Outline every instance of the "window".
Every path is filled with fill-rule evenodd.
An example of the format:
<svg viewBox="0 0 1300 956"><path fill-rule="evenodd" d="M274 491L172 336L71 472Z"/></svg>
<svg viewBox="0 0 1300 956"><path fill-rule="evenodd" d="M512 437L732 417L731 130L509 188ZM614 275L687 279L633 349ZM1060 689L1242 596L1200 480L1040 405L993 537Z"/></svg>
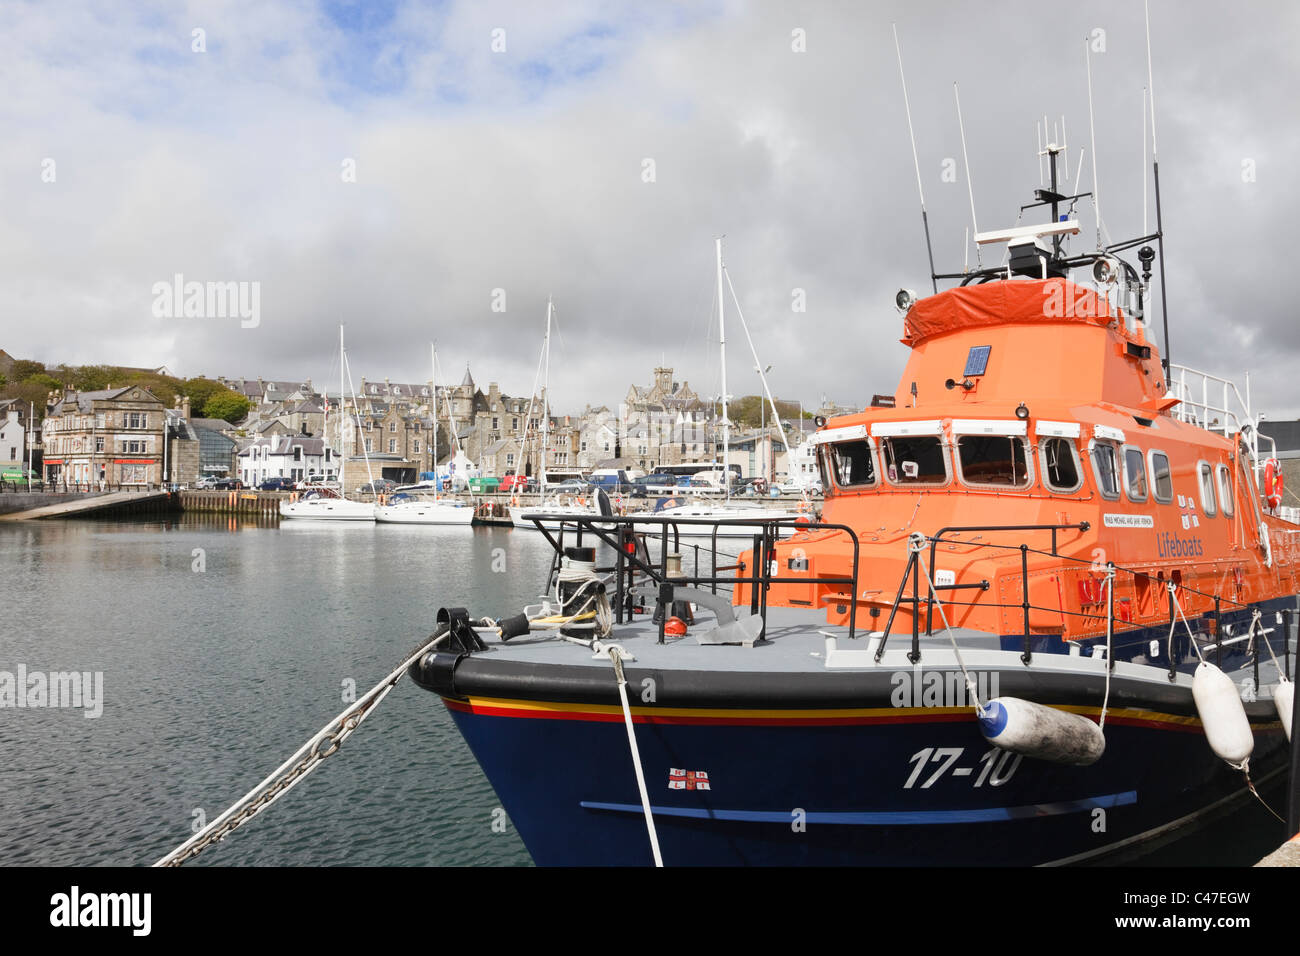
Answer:
<svg viewBox="0 0 1300 956"><path fill-rule="evenodd" d="M1082 477L1075 445L1068 438L1052 437L1040 440L1040 465L1043 471L1043 483L1051 491L1066 493L1077 491L1082 486Z"/></svg>
<svg viewBox="0 0 1300 956"><path fill-rule="evenodd" d="M1091 441L1090 454L1099 494L1104 498L1112 500L1119 498L1116 447L1111 442L1095 440Z"/></svg>
<svg viewBox="0 0 1300 956"><path fill-rule="evenodd" d="M1024 441L1018 437L1000 435L960 435L956 443L962 478L970 484L1023 488L1029 486L1029 476Z"/></svg>
<svg viewBox="0 0 1300 956"><path fill-rule="evenodd" d="M1153 496L1157 502L1166 504L1171 502L1173 498L1173 491L1170 466L1168 457L1164 452L1152 451L1149 456Z"/></svg>
<svg viewBox="0 0 1300 956"><path fill-rule="evenodd" d="M397 425L395 421L391 421L389 424L389 430L390 434L396 433Z"/></svg>
<svg viewBox="0 0 1300 956"><path fill-rule="evenodd" d="M420 439L413 439L413 451L415 454L419 454L421 450L420 445Z"/></svg>
<svg viewBox="0 0 1300 956"><path fill-rule="evenodd" d="M874 457L869 441L865 440L839 442L827 446L826 455L836 484L840 487L863 487L875 485L878 481L874 464Z"/></svg>
<svg viewBox="0 0 1300 956"><path fill-rule="evenodd" d="M397 439L389 439L388 444L388 453L393 454L397 452Z"/></svg>
<svg viewBox="0 0 1300 956"><path fill-rule="evenodd" d="M1211 465L1207 462L1201 460L1198 464L1198 479L1202 508L1207 517L1212 517L1217 513L1213 472Z"/></svg>
<svg viewBox="0 0 1300 956"><path fill-rule="evenodd" d="M885 473L891 483L900 485L921 484L944 484L948 481L947 462L941 439L936 436L901 436L881 439L880 444Z"/></svg>
<svg viewBox="0 0 1300 956"><path fill-rule="evenodd" d="M514 457L515 457L513 453L507 453L506 458L506 464L508 468L513 467L514 465Z"/></svg>
<svg viewBox="0 0 1300 956"><path fill-rule="evenodd" d="M105 439L102 437L96 437L95 442L95 451L98 453L103 453L105 449Z"/></svg>
<svg viewBox="0 0 1300 956"><path fill-rule="evenodd" d="M499 417L492 417L492 429L495 430L499 428Z"/></svg>
<svg viewBox="0 0 1300 956"><path fill-rule="evenodd" d="M1125 445L1123 449L1124 459L1124 478L1126 494L1132 502L1144 502L1148 498L1146 473L1144 456L1139 448Z"/></svg>
<svg viewBox="0 0 1300 956"><path fill-rule="evenodd" d="M511 430L517 431L519 426L518 425L518 417L512 417L511 422Z"/></svg>
<svg viewBox="0 0 1300 956"><path fill-rule="evenodd" d="M365 440L365 453L372 453L374 449L373 448L373 439L368 436Z"/></svg>
<svg viewBox="0 0 1300 956"><path fill-rule="evenodd" d="M293 460L296 462L302 462L302 446L295 446Z"/></svg>
<svg viewBox="0 0 1300 956"><path fill-rule="evenodd" d="M1234 503L1233 492L1229 470L1226 465L1220 464L1216 470L1218 481L1219 503L1222 511L1226 517L1232 517L1234 513Z"/></svg>

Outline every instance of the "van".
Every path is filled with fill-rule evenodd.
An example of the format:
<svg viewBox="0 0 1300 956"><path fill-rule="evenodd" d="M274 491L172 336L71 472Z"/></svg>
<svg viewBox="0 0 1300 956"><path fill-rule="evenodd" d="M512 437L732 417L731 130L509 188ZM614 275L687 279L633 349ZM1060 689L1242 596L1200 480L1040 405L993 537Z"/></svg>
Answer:
<svg viewBox="0 0 1300 956"><path fill-rule="evenodd" d="M630 471L619 469L599 469L592 472L587 480L590 487L594 490L598 489L603 490L609 495L622 494L631 494L634 488L633 482L636 477L640 477L641 473L634 470Z"/></svg>

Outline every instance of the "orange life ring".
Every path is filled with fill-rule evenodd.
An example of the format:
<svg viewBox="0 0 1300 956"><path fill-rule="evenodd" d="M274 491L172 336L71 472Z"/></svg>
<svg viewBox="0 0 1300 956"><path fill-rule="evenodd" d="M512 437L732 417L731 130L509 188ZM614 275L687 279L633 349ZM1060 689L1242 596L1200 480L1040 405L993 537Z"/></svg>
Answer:
<svg viewBox="0 0 1300 956"><path fill-rule="evenodd" d="M1266 462L1264 474L1264 495L1271 510L1279 507L1281 502L1284 484L1280 463L1277 459L1271 458Z"/></svg>

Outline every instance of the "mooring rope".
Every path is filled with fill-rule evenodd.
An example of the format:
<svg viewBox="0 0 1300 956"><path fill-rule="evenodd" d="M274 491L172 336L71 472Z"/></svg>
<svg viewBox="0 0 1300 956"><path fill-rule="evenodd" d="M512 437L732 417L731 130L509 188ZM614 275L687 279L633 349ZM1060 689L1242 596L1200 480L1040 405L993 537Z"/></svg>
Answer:
<svg viewBox="0 0 1300 956"><path fill-rule="evenodd" d="M985 717L987 712L979 697L976 682L970 675L960 653L950 624L947 619L943 604L937 597L936 589L928 568L923 565L919 557L926 544L926 537L918 532L909 535L908 546L916 560L916 565L925 575L931 604L938 609L953 650L955 658L962 672L970 696L975 702L975 709L978 716ZM919 614L919 604L914 609L913 614Z"/></svg>
<svg viewBox="0 0 1300 956"><path fill-rule="evenodd" d="M154 863L157 867L178 866L202 852L266 809L309 775L326 758L337 752L343 743L390 692L410 665L447 638L449 630L426 641L387 676L327 724L266 778L200 831Z"/></svg>
<svg viewBox="0 0 1300 956"><path fill-rule="evenodd" d="M609 645L606 649L613 663L634 767L647 828L650 845L656 867L663 867L663 863L645 781L626 690L626 681L622 664L622 649L617 645Z"/></svg>

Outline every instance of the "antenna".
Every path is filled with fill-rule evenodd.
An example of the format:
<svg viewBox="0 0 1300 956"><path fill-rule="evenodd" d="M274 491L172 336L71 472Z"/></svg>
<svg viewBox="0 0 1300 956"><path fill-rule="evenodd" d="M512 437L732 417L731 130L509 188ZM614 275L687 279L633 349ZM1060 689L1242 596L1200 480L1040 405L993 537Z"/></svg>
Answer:
<svg viewBox="0 0 1300 956"><path fill-rule="evenodd" d="M1096 217L1097 229L1097 249L1102 251L1101 226L1101 220L1098 180L1098 170L1096 160L1095 126L1091 74L1091 53L1089 41L1085 36L1085 55L1087 79L1091 149L1093 154L1092 172L1093 176L1093 204Z"/></svg>
<svg viewBox="0 0 1300 956"><path fill-rule="evenodd" d="M1156 145L1156 135L1154 101L1154 91L1150 45L1149 3L1144 0L1144 12L1146 27L1146 36L1148 67L1148 84L1150 100L1154 190L1155 196L1157 223L1156 232L1159 254L1162 315L1164 336L1162 354L1162 364L1164 368L1167 389L1171 381L1169 350L1169 339L1162 222L1159 181L1158 153Z"/></svg>
<svg viewBox="0 0 1300 956"><path fill-rule="evenodd" d="M910 105L907 93L900 46L896 24L892 24L894 36L906 111L917 182L931 274L933 291L937 293L937 285L927 213L924 198L917 151L910 110Z"/></svg>
<svg viewBox="0 0 1300 956"><path fill-rule="evenodd" d="M1147 125L1146 121L1147 109L1147 88L1143 87L1142 114L1142 163L1143 217L1142 234L1146 235L1148 231L1148 206L1147 183L1145 176L1145 166L1147 155Z"/></svg>
<svg viewBox="0 0 1300 956"><path fill-rule="evenodd" d="M962 146L972 217L972 223L973 231L978 235L979 230L977 225L973 195L973 184L970 174L965 135L957 83L954 81L954 93L961 137ZM982 257L977 244L977 265L982 266Z"/></svg>

